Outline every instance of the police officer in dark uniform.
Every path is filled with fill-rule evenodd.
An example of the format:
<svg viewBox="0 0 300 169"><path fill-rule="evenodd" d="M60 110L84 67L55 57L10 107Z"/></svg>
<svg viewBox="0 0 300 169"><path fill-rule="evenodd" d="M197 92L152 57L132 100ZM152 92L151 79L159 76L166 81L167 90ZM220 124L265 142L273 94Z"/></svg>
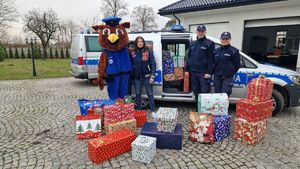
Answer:
<svg viewBox="0 0 300 169"><path fill-rule="evenodd" d="M140 36L138 36L135 40L135 48L130 54L133 64L133 72L132 74L134 82L136 94L136 97L137 109L141 111L142 105L141 101L142 87L144 84L146 91L149 101L150 106L150 110L153 114L155 110L155 105L153 93L153 86L156 70L156 64L155 59L153 53L153 51L146 46L144 38Z"/></svg>
<svg viewBox="0 0 300 169"><path fill-rule="evenodd" d="M239 69L240 67L240 57L239 50L230 45L231 39L231 34L228 32L223 32L221 35L221 47L215 50L215 55L214 76L214 82L215 92L218 93L227 93L228 97L231 95L234 80L234 76Z"/></svg>
<svg viewBox="0 0 300 169"><path fill-rule="evenodd" d="M210 93L211 88L210 85L210 80L213 72L214 56L215 45L214 42L206 38L206 27L203 25L199 25L196 32L197 36L197 40L191 43L189 50L186 68L191 74L191 86L193 91L196 98L197 100L199 92L200 93Z"/></svg>

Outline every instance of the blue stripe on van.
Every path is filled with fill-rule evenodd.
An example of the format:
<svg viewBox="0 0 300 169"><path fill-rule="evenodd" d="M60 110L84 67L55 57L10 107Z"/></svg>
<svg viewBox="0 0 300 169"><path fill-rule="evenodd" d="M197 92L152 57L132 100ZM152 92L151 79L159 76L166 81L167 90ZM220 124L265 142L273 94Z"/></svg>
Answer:
<svg viewBox="0 0 300 169"><path fill-rule="evenodd" d="M98 65L98 63L99 59L86 59L88 60L84 60L84 64L87 65Z"/></svg>

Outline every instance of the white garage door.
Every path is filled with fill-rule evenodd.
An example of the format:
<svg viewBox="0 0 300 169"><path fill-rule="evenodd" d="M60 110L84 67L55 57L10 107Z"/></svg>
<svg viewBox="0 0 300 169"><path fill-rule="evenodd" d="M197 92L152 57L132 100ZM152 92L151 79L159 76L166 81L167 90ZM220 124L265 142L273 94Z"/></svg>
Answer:
<svg viewBox="0 0 300 169"><path fill-rule="evenodd" d="M222 32L227 31L228 31L228 27L229 23L227 22L224 22L220 23L215 23L203 24L206 26L207 30L207 35L214 37L218 39L219 39L220 36ZM190 25L189 27L191 32L196 32L196 30L198 25Z"/></svg>

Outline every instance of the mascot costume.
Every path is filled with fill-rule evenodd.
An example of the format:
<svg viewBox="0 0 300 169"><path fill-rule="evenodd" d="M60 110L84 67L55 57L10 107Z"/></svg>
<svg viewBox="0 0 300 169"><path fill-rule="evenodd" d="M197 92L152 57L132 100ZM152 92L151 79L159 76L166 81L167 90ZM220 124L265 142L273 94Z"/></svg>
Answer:
<svg viewBox="0 0 300 169"><path fill-rule="evenodd" d="M108 94L110 99L114 100L118 98L124 98L124 96L128 95L129 82L129 78L132 67L131 59L129 55L127 45L129 41L127 31L124 29L130 27L130 23L126 22L119 24L121 18L112 16L103 19L102 21L106 24L104 25L97 25L92 27L95 31L99 32L99 37L98 41L101 47L103 48L98 65L98 78L96 82L99 86L100 90L103 90L104 86L104 78L106 81Z"/></svg>

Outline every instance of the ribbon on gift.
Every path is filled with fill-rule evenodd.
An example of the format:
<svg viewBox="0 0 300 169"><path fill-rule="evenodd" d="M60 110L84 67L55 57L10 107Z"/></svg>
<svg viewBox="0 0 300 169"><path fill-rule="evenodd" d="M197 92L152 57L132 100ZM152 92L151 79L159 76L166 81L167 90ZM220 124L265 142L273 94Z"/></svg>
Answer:
<svg viewBox="0 0 300 169"><path fill-rule="evenodd" d="M255 91L255 95L253 99L255 101L259 101L259 95L258 97L259 93L258 94L259 90L258 92L259 89L259 83L260 79L266 78L264 77L266 76L260 75L257 80L255 86L256 86Z"/></svg>
<svg viewBox="0 0 300 169"><path fill-rule="evenodd" d="M147 143L148 142L148 138L146 137L140 137L140 142L143 143Z"/></svg>

